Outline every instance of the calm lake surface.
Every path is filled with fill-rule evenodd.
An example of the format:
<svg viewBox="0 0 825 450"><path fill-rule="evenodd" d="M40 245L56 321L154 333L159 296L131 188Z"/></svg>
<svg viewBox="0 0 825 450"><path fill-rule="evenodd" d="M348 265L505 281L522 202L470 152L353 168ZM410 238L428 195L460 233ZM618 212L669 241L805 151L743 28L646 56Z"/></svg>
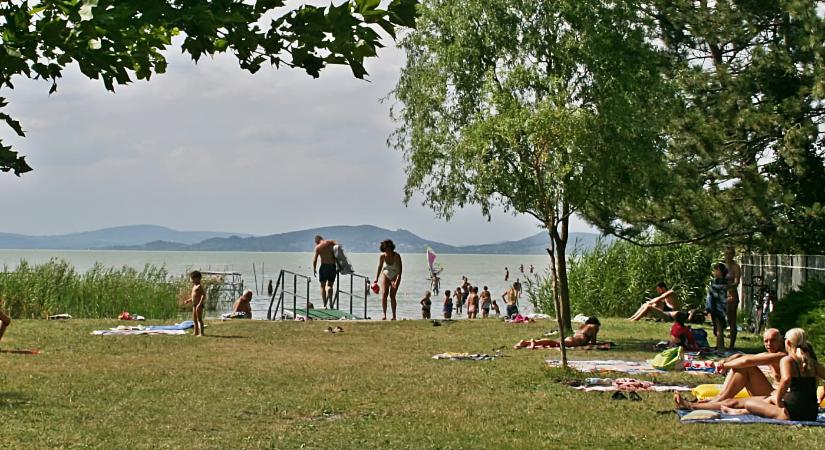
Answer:
<svg viewBox="0 0 825 450"><path fill-rule="evenodd" d="M191 270L234 271L242 274L245 286L256 292L253 265L257 275L258 292L253 302L254 318L265 318L269 303L265 290L265 282L272 278L274 284L281 268L312 277L312 253L231 252L157 252L135 251L100 251L0 250L0 264L12 271L22 259L34 264L46 262L53 258L66 259L79 271L86 271L97 262L107 266L128 266L140 269L148 264L166 267L171 274L184 274ZM510 284L518 278L524 281L525 275L518 272L522 263L526 273L533 264L536 273L545 273L549 258L541 255L438 255L437 263L444 269L441 275L441 290L453 290L461 284L461 275L466 275L472 285L488 286L494 299L499 299L508 286L504 279L504 267L510 268ZM419 300L430 287L426 257L423 252L419 254L402 254L403 274L398 299L398 318L421 318ZM357 273L375 279L379 254L349 253L349 259ZM367 299L367 314L374 319L381 317L380 296L372 294ZM313 278L310 287L311 301L318 307L322 306L318 282ZM434 318L441 317L441 304L444 298L440 296L433 301L432 314ZM358 317L363 316L363 300L357 300L353 310ZM525 296L520 303L521 312L531 312L532 308ZM341 309L348 309L349 303L346 296L341 296ZM341 281L341 290L349 287L349 276ZM304 283L298 290L304 292L306 288ZM291 300L286 303L291 308Z"/></svg>

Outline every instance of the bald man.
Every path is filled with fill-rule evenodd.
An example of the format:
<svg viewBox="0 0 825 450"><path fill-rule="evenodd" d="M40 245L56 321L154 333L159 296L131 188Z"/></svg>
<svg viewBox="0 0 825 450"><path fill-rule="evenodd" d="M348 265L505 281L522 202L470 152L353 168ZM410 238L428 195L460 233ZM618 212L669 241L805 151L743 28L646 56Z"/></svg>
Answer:
<svg viewBox="0 0 825 450"><path fill-rule="evenodd" d="M677 395L676 400L678 406L685 409L705 409L718 410L724 407L737 408L735 396L743 389L747 389L751 397L768 396L773 392L774 388L770 381L760 368L760 366L767 366L773 379L777 381L781 378L779 365L782 358L787 356L784 346L784 341L778 329L772 328L766 330L763 335L763 343L767 352L751 355L740 354L734 355L716 364L717 372L728 372L723 388L716 397L708 400L696 402L687 402Z"/></svg>

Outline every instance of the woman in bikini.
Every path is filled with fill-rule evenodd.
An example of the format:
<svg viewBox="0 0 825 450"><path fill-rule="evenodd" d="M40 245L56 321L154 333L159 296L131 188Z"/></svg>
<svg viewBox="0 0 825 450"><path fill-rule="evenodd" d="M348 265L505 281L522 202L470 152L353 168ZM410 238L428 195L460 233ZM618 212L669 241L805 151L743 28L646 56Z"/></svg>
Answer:
<svg viewBox="0 0 825 450"><path fill-rule="evenodd" d="M566 347L579 347L591 344L597 344L597 335L600 329L600 322L597 317L590 317L573 335L565 338L564 341ZM538 339L522 340L512 347L516 349L523 348L554 348L560 346L559 342L548 338Z"/></svg>
<svg viewBox="0 0 825 450"><path fill-rule="evenodd" d="M383 315L382 320L387 320L387 301L388 295L391 301L392 320L396 320L397 298L397 293L401 282L402 270L402 261L400 255L395 250L395 246L392 240L386 240L380 243L381 254L379 260L378 268L375 283L378 283L382 288L382 305Z"/></svg>

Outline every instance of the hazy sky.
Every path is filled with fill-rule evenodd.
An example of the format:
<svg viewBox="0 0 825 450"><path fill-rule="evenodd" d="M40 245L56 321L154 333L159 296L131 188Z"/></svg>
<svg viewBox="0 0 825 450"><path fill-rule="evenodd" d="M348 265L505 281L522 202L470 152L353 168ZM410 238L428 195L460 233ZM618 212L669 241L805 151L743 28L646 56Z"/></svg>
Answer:
<svg viewBox="0 0 825 450"><path fill-rule="evenodd" d="M404 175L401 154L385 146L393 125L388 116L389 104L378 102L393 88L404 60L403 51L388 47L367 64L370 82L355 79L347 67L330 67L316 80L299 70L263 68L256 76L240 70L231 56L203 59L198 65L171 49L168 72L149 81L119 87L115 94L106 91L100 81L88 80L73 68L66 72L55 95L48 96L49 83L15 79L16 90L2 92L11 102L5 110L21 121L29 137L17 140L5 125L0 133L22 153L35 170L20 177L0 173L0 203L4 212L0 232L54 234L130 224L157 224L185 230L235 231L262 235L328 225L370 224L391 229L404 228L429 239L458 244L494 242L524 238L538 231L536 222L527 216L515 217L498 211L488 223L476 206L464 209L449 223L438 219L418 201L403 206ZM573 231L588 231L587 225L576 223Z"/></svg>

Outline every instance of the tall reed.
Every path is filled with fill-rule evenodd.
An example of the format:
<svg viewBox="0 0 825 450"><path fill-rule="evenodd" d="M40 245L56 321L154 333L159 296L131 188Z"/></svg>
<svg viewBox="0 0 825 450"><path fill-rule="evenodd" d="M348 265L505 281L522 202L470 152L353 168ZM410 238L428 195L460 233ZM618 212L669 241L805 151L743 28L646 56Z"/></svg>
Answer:
<svg viewBox="0 0 825 450"><path fill-rule="evenodd" d="M165 268L147 264L142 270L124 266L119 268L105 267L98 263L84 273L78 273L71 264L64 260L53 259L44 264L31 265L23 259L14 269L4 266L0 276L0 303L5 311L13 317L26 318L44 318L52 314L66 313L78 318L113 318L123 311L158 319L178 317L181 306L179 292L188 289L188 280L181 276L171 276Z"/></svg>
<svg viewBox="0 0 825 450"><path fill-rule="evenodd" d="M654 288L657 282L663 281L674 290L687 307L699 307L703 304L706 286L710 278L710 265L719 258L721 249L711 249L695 245L666 246L662 247L643 247L620 241L609 243L600 240L593 249L584 253L574 251L568 262L568 272L571 312L575 314L614 316L630 316L646 298L657 295ZM528 284L528 296L539 309L546 312L554 312L551 294L551 280L548 275L534 277Z"/></svg>

